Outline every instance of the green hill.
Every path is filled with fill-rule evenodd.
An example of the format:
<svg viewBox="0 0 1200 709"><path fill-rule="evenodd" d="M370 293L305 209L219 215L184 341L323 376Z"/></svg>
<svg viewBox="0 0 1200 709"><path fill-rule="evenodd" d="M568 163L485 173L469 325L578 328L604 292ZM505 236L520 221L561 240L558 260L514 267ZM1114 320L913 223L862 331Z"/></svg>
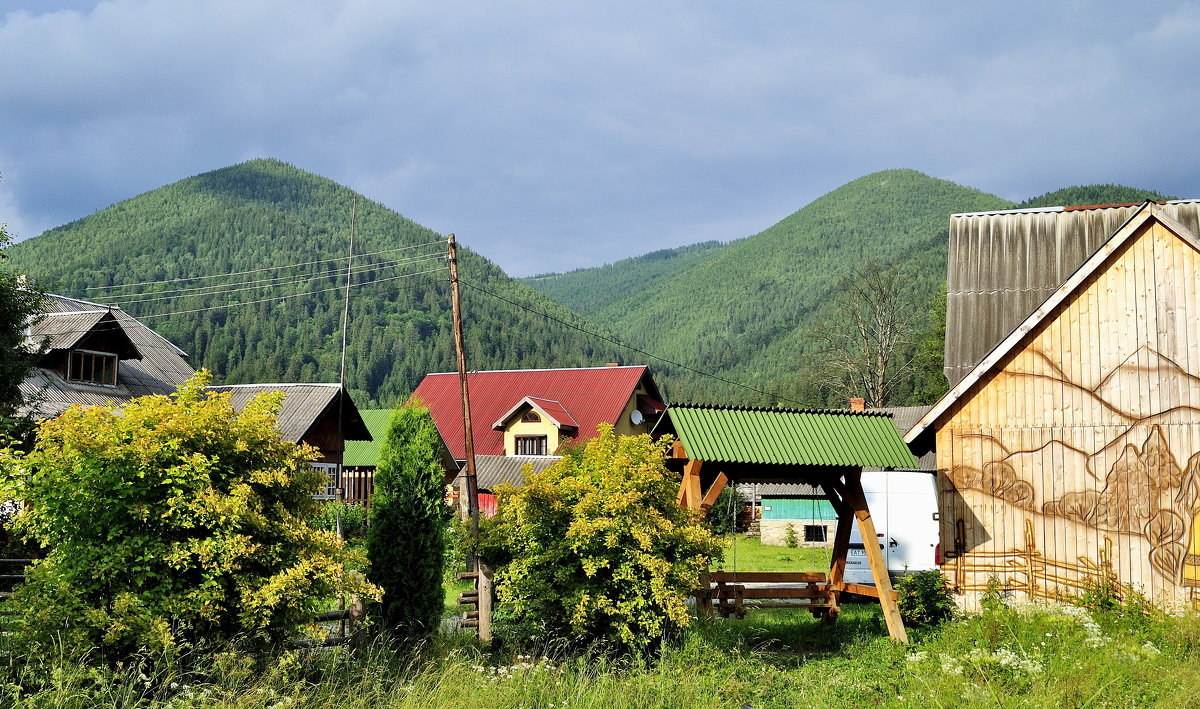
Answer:
<svg viewBox="0 0 1200 709"><path fill-rule="evenodd" d="M210 368L225 382L338 380L343 283L354 193L338 184L276 160L255 160L192 177L122 202L10 248L11 265L34 276L46 291L121 305L192 355L193 366ZM443 237L376 203L358 197L354 287L352 291L346 379L361 406L389 406L407 396L426 372L454 370L449 290ZM627 355L602 341L466 287L463 292L469 365L475 369L591 365L624 360ZM508 277L493 263L467 249L460 250L463 280L581 327L597 328L562 306ZM301 297L230 308L218 307L231 302L262 300L290 294ZM242 274L225 277L169 282L214 274ZM310 265L280 270L261 269L296 264ZM133 288L95 287L146 283Z"/></svg>
<svg viewBox="0 0 1200 709"><path fill-rule="evenodd" d="M941 289L945 278L947 221L950 213L1012 208L1010 201L909 170L891 170L864 176L825 195L760 233L702 253L695 262L650 279L635 279L643 286L593 298L601 306L587 311L589 317L609 327L627 341L678 362L808 405L845 405L822 389L814 367L813 325L826 316L823 310L841 280L862 264L898 265L906 271L905 299L923 325L932 297ZM676 398L770 403L774 399L672 367L661 367L660 382Z"/></svg>
<svg viewBox="0 0 1200 709"><path fill-rule="evenodd" d="M708 241L693 245L656 251L597 267L577 269L569 272L541 274L521 279L524 283L581 314L585 315L632 293L640 291L658 279L692 266L718 253L726 245L717 241Z"/></svg>
<svg viewBox="0 0 1200 709"><path fill-rule="evenodd" d="M1096 184L1091 185L1067 187L1028 199L1016 206L1022 208L1139 203L1146 200L1159 201L1175 199L1155 191L1114 184Z"/></svg>

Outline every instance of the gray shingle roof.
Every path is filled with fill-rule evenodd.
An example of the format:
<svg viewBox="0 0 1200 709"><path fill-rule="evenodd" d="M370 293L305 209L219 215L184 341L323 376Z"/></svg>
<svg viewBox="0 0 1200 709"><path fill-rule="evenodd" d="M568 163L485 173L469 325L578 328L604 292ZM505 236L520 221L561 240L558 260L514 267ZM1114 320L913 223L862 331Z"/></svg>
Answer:
<svg viewBox="0 0 1200 709"><path fill-rule="evenodd" d="M209 391L229 392L234 409L242 410L254 396L265 392L282 391L285 396L278 419L282 437L286 440L295 442L301 440L324 414L335 415L340 384L270 383L268 384L228 385L210 386ZM347 440L372 440L371 435L351 398L346 393L343 414L343 433Z"/></svg>
<svg viewBox="0 0 1200 709"><path fill-rule="evenodd" d="M123 359L119 362L116 386L105 386L67 381L53 369L39 368L21 384L21 392L35 418L49 418L57 415L73 404L96 405L125 402L132 398L152 394L169 394L194 373L183 351L142 324L119 308L56 295L48 295L45 304L46 312L51 315L30 329L30 336L50 335L52 342L67 349L72 338L76 342L90 332L119 328L129 340L141 359Z"/></svg>
<svg viewBox="0 0 1200 709"><path fill-rule="evenodd" d="M557 456L520 456L478 455L476 461L477 490L491 490L502 484L510 484L518 487L524 484L523 470L525 465L532 465L532 473L540 473L561 458ZM462 474L455 478L454 487L461 487Z"/></svg>

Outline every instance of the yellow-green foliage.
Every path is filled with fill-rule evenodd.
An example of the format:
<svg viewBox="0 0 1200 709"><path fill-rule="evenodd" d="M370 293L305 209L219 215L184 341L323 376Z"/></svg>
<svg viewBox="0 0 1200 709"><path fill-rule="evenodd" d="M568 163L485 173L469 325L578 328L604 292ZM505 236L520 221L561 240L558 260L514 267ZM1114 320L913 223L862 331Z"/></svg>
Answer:
<svg viewBox="0 0 1200 709"><path fill-rule="evenodd" d="M371 596L377 592L356 575L342 573L352 554L332 532L316 530L307 523L320 512L311 495L323 482L323 475L307 464L315 455L313 448L280 440L276 419L283 395L277 393L257 397L240 414L232 408L229 396L205 391L210 376L204 371L181 386L176 395L139 397L124 407L75 407L39 426L35 447L26 457L7 450L0 457L11 497L27 501L13 526L51 550L32 570L11 607L20 610L20 636L34 645L61 634L68 648L97 646L114 656L144 648L160 652L201 637L215 641L248 631L278 636L311 621L326 599L340 591Z"/></svg>
<svg viewBox="0 0 1200 709"><path fill-rule="evenodd" d="M540 474L530 476L523 487L499 490L497 515L485 531L483 556L501 565L495 579L501 607L528 633L582 640L602 639L624 648L643 649L690 622L685 603L709 557L718 554L720 545L698 516L675 502L680 478L663 466L667 441L653 442L649 436L617 436L608 425L602 425L599 436L588 442L581 452L569 455Z"/></svg>

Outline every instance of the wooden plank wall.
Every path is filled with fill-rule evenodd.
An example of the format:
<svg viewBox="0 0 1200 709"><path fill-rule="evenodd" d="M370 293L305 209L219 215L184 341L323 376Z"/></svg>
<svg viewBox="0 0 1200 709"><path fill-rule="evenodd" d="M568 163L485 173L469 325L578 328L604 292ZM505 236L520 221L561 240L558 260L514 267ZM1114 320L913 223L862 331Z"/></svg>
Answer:
<svg viewBox="0 0 1200 709"><path fill-rule="evenodd" d="M1200 496L1200 287L1200 253L1157 222L1150 221L995 369L941 418L937 435L944 569L959 590L976 595L994 578L1009 590L1040 598L1074 594L1106 577L1135 588L1157 602L1173 607L1200 599L1200 533L1196 512Z"/></svg>

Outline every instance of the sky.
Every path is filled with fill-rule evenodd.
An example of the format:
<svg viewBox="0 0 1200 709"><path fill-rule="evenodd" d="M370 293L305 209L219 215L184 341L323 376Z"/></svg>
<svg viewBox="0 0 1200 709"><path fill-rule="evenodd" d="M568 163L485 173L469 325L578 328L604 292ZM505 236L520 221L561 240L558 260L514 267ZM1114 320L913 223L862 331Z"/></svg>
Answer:
<svg viewBox="0 0 1200 709"><path fill-rule="evenodd" d="M143 0L0 2L0 219L19 240L170 182L256 157L274 157L340 182L438 232L449 233L517 276L591 266L658 249L715 239L725 241L757 233L847 181L878 170L907 167L1017 201L1071 184L1121 183L1183 197L1200 197L1200 80L1200 2L828 2L739 0L428 2L393 0Z"/></svg>

